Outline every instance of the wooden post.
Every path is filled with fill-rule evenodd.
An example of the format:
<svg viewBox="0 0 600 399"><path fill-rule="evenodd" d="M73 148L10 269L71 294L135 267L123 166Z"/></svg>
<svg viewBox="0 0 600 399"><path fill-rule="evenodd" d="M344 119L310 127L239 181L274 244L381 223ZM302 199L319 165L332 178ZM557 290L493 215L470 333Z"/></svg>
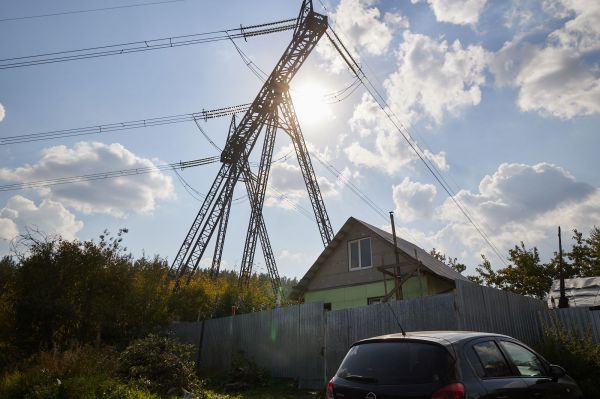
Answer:
<svg viewBox="0 0 600 399"><path fill-rule="evenodd" d="M415 258L417 261L417 275L419 280L420 294L421 298L423 295L423 286L421 278L421 267L420 269L421 261L418 259L417 250L415 249L414 248Z"/></svg>
<svg viewBox="0 0 600 399"><path fill-rule="evenodd" d="M396 300L403 299L402 287L398 285L398 280L400 276L400 266L399 253L397 245L397 241L393 213L393 211L389 211L392 230L394 247L395 256L394 279L395 288L396 294Z"/></svg>
<svg viewBox="0 0 600 399"><path fill-rule="evenodd" d="M558 306L560 308L569 308L569 301L566 296L565 289L565 277L564 272L563 257L561 237L561 228L559 225L558 228L559 253L560 280L560 294Z"/></svg>

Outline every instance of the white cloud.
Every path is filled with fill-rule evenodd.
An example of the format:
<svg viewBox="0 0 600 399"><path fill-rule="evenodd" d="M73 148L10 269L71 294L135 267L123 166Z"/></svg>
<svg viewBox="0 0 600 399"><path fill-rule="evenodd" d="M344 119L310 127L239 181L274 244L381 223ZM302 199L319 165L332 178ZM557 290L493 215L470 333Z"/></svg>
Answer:
<svg viewBox="0 0 600 399"><path fill-rule="evenodd" d="M392 186L392 190L395 207L395 214L404 221L409 222L421 218L430 218L434 208L433 201L437 193L436 187L431 184L425 184L411 181L407 176L400 184Z"/></svg>
<svg viewBox="0 0 600 399"><path fill-rule="evenodd" d="M356 106L352 117L349 122L352 132L357 134L358 138L353 140L344 149L345 154L352 163L357 166L379 169L391 175L395 174L404 167L411 165L417 158L395 126L390 123L379 107L368 94L364 94L360 103ZM424 156L431 161L441 170L446 171L450 169L444 151L435 154L425 148Z"/></svg>
<svg viewBox="0 0 600 399"><path fill-rule="evenodd" d="M287 162L280 162L272 165L269 178L269 184L265 199L265 206L272 207L276 206L285 209L292 209L304 198L308 198L308 194L301 170L298 165ZM340 182L333 182L323 176L317 176L318 185L323 198L334 197L339 195Z"/></svg>
<svg viewBox="0 0 600 399"><path fill-rule="evenodd" d="M103 213L121 217L131 211L141 213L149 212L156 208L156 199L168 199L174 195L172 178L157 170L150 173L91 181L86 181L49 187L39 190L44 197L85 213ZM35 181L65 176L75 176L114 170L154 167L154 163L148 159L137 156L119 144L105 144L94 142L79 142L71 149L63 145L48 148L43 150L41 159L36 163L14 169L0 168L0 179L22 182Z"/></svg>
<svg viewBox="0 0 600 399"><path fill-rule="evenodd" d="M25 233L27 228L36 230L49 235L59 235L68 240L74 239L76 234L83 226L83 222L77 220L75 216L60 203L47 199L43 200L38 206L31 200L20 195L17 195L10 198L4 207L0 209L0 239L10 240L15 238L19 234Z"/></svg>
<svg viewBox="0 0 600 399"><path fill-rule="evenodd" d="M590 115L600 112L600 68L587 61L587 56L600 50L600 3L577 0L553 0L544 2L544 9L556 18L567 18L563 25L548 34L544 44L532 44L520 36L505 44L501 50L492 57L491 68L499 85L511 85L519 89L517 103L522 111L536 111L544 115L550 115L565 119L573 118L577 116Z"/></svg>
<svg viewBox="0 0 600 399"><path fill-rule="evenodd" d="M0 122L2 122L5 117L5 110L4 106L0 103Z"/></svg>
<svg viewBox="0 0 600 399"><path fill-rule="evenodd" d="M481 46L471 45L466 48L457 40L450 44L445 40L437 40L425 35L412 33L407 31L397 53L397 70L384 83L391 105L402 122L409 124L421 118L428 118L439 124L446 113L455 114L468 107L478 105L481 100L481 87L485 82L485 70L488 60L488 54Z"/></svg>
<svg viewBox="0 0 600 399"><path fill-rule="evenodd" d="M10 240L18 235L18 229L15 222L12 220L4 217L0 217L0 240Z"/></svg>
<svg viewBox="0 0 600 399"><path fill-rule="evenodd" d="M501 164L494 174L486 176L480 181L478 193L465 190L458 193L457 197L470 213L476 222L482 226L500 248L506 249L522 240L532 246L555 235L556 226L560 224L565 230L575 228L586 231L595 224L600 224L600 189L579 181L566 170L556 165L541 163L536 165L516 164ZM462 244L472 248L482 244L477 232L466 222L464 217L449 198L437 211L438 217L454 228L458 225L463 225L465 232L461 237Z"/></svg>
<svg viewBox="0 0 600 399"><path fill-rule="evenodd" d="M445 114L456 114L467 107L479 104L481 97L481 86L485 81L484 71L487 61L487 53L481 46L470 46L464 49L460 42L456 41L450 45L444 40L437 41L425 35L404 32L404 42L400 45L397 55L397 69L384 83L389 103L400 120L407 126L420 119L430 120L441 124ZM358 138L350 139L344 150L349 160L356 166L378 168L391 175L398 172L401 168L410 165L417 159L395 126L390 123L374 100L366 92L357 106L349 122L352 132L357 134ZM443 152L435 154L425 149L425 156L443 171L450 169Z"/></svg>
<svg viewBox="0 0 600 399"><path fill-rule="evenodd" d="M446 159L446 154L443 150L437 154L435 154L430 151L426 149L425 148L424 153L425 157L435 164L436 167L442 171L447 171L451 168L450 167Z"/></svg>
<svg viewBox="0 0 600 399"><path fill-rule="evenodd" d="M540 163L535 165L517 164L501 164L493 174L483 177L476 191L463 190L458 193L457 197L477 224L485 231L504 259L508 256L508 249L522 241L528 246L536 246L540 249L542 256L548 259L556 249L556 228L560 225L563 231L563 245L568 249L570 231L576 228L580 231L587 232L595 225L600 225L600 188L579 181L562 167L546 163ZM439 222L442 227L437 230L426 232L400 226L397 230L399 236L414 242L426 249L435 248L466 263L469 267L468 273L474 273L474 267L481 262L480 254L485 254L496 266L501 263L493 251L449 198L431 213L429 208L434 186L428 190L425 184L407 181L403 188L394 187L394 197L396 204L396 212L401 218L403 211L409 215L407 221L415 219L420 213L429 214L429 220ZM413 200L419 195L423 203Z"/></svg>
<svg viewBox="0 0 600 399"><path fill-rule="evenodd" d="M572 18L565 22L564 26L560 29L554 31L548 37L550 42L560 47L565 48L576 49L580 52L587 52L600 49L600 5L598 2L585 0L562 0L562 4L566 12L561 13L564 17L566 13L572 13Z"/></svg>
<svg viewBox="0 0 600 399"><path fill-rule="evenodd" d="M442 22L447 22L462 25L473 25L477 24L480 15L485 7L487 0L427 0L436 17L437 21ZM419 0L412 0L413 4L419 2Z"/></svg>
<svg viewBox="0 0 600 399"><path fill-rule="evenodd" d="M405 143L401 135L387 119L377 105L368 94L364 94L360 104L355 108L353 116L349 122L352 132L357 133L361 138L353 140L344 150L347 157L355 166L379 169L391 175L397 172L403 167L409 165L415 160L415 156Z"/></svg>
<svg viewBox="0 0 600 399"><path fill-rule="evenodd" d="M370 54L381 55L387 50L393 37L394 30L408 28L408 20L400 14L394 13L386 13L383 18L378 8L374 6L376 0L341 0L331 17L336 30L353 55L357 56L357 51L365 51ZM317 47L317 51L327 60L331 63L331 69L336 72L343 70L345 65L335 49L328 42Z"/></svg>

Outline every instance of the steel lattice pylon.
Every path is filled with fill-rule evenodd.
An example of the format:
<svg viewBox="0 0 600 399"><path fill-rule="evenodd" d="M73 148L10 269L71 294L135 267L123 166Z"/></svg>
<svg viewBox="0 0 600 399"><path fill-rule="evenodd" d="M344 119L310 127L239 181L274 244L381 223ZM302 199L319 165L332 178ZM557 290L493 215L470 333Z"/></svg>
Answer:
<svg viewBox="0 0 600 399"><path fill-rule="evenodd" d="M213 276L219 272L234 188L240 178L244 180L251 206L251 212L239 275L239 286L245 286L251 277L257 240L260 241L267 267L275 293L280 291L279 277L262 212L276 134L279 128L291 136L324 246L333 239L333 232L289 92L289 84L328 27L327 18L314 12L311 0L304 0L291 41L255 99L239 123L232 118L227 142L221 154L222 165L171 266L171 272L176 274L177 288L186 274L188 280L196 270L215 231L217 235L211 270ZM256 175L251 171L248 159L263 129L265 133L259 167Z"/></svg>

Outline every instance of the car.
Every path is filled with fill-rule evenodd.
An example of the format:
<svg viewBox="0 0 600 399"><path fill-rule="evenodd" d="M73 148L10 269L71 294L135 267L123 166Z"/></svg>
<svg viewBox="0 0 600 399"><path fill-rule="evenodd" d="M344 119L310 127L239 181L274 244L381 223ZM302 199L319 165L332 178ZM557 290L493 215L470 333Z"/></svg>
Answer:
<svg viewBox="0 0 600 399"><path fill-rule="evenodd" d="M505 335L477 332L447 331L428 331L386 335L360 340L352 345L334 376L327 385L324 399L512 399L579 399L584 396L576 382L568 376L562 367L551 364L529 347L518 340Z"/></svg>

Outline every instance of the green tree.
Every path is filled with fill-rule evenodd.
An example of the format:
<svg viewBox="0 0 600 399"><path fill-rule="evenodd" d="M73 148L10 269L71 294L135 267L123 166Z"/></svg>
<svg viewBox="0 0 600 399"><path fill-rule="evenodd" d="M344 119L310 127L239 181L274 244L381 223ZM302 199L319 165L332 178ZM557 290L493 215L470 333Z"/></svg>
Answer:
<svg viewBox="0 0 600 399"><path fill-rule="evenodd" d="M438 260L448 265L458 272L462 274L466 269L466 265L458 261L456 257L453 258L449 256L448 257L444 254L434 248L430 251L430 255L431 255Z"/></svg>
<svg viewBox="0 0 600 399"><path fill-rule="evenodd" d="M105 343L123 346L131 339L144 335L169 322L167 306L170 289L166 276L167 268L166 263L157 258L152 261L143 258L135 262L121 245L126 230L122 230L114 237L106 233L100 236L100 242L56 239L45 240L27 239L28 251L22 256L16 269L14 301L15 311L15 335L18 346L30 352L48 349L69 347L76 343Z"/></svg>
<svg viewBox="0 0 600 399"><path fill-rule="evenodd" d="M501 288L500 283L498 277L496 273L493 269L490 261L485 255L481 254L482 259L482 263L477 266L476 269L477 275L469 277L472 281L478 284L489 286L497 288Z"/></svg>
<svg viewBox="0 0 600 399"><path fill-rule="evenodd" d="M553 279L558 278L557 269L548 264L541 263L538 250L535 246L529 250L522 241L519 246L516 246L509 251L509 259L513 264L497 272L501 279L501 283L504 289L515 292L519 294L531 296L543 299L550 289Z"/></svg>

